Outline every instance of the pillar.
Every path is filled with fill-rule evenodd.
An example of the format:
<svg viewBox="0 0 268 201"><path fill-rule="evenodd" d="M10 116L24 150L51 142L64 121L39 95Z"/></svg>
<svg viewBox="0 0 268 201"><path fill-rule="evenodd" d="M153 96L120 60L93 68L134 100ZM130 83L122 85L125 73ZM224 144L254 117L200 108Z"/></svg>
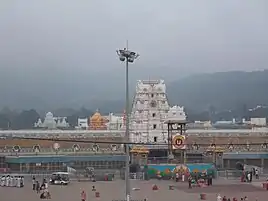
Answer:
<svg viewBox="0 0 268 201"><path fill-rule="evenodd" d="M261 167L264 168L264 158L261 158Z"/></svg>
<svg viewBox="0 0 268 201"><path fill-rule="evenodd" d="M227 159L227 168L230 168L230 161L231 160Z"/></svg>
<svg viewBox="0 0 268 201"><path fill-rule="evenodd" d="M217 167L217 157L215 156L218 154L214 151L213 150L212 157L212 161Z"/></svg>
<svg viewBox="0 0 268 201"><path fill-rule="evenodd" d="M183 151L184 157L183 163L186 164L187 162L187 151L185 150Z"/></svg>
<svg viewBox="0 0 268 201"><path fill-rule="evenodd" d="M184 151L182 149L180 153L180 159L181 157L180 163L184 163Z"/></svg>

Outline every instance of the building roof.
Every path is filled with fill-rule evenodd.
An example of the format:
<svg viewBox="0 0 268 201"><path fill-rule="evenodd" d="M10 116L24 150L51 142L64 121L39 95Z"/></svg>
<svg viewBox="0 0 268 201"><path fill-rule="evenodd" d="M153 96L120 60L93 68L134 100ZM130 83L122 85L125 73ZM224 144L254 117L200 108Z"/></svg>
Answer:
<svg viewBox="0 0 268 201"><path fill-rule="evenodd" d="M186 120L184 120L176 119L178 120L174 119L172 119L164 121L165 124L185 124L190 123Z"/></svg>
<svg viewBox="0 0 268 201"><path fill-rule="evenodd" d="M6 136L20 137L70 137L74 136L83 138L84 137L91 137L112 136L124 136L126 131L122 130L38 130L32 129L34 130L0 130L0 137L8 137ZM186 129L186 134L191 135L197 135L197 136L201 134L204 135L229 135L235 134L244 135L250 135L250 134L254 135L259 134L264 135L268 135L268 129L188 129L187 131Z"/></svg>

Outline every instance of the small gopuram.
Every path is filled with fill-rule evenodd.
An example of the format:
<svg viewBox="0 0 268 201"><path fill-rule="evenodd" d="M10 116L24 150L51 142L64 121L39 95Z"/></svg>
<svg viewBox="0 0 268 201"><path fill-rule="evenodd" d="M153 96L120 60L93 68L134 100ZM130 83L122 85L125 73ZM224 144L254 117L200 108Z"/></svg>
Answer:
<svg viewBox="0 0 268 201"><path fill-rule="evenodd" d="M101 115L98 110L97 110L93 116L91 118L90 116L89 123L89 130L107 130L107 126L108 120Z"/></svg>
<svg viewBox="0 0 268 201"><path fill-rule="evenodd" d="M131 152L130 150L132 160L131 160L133 164L146 165L147 163L148 156L149 152L149 149L144 146L134 146L131 150Z"/></svg>
<svg viewBox="0 0 268 201"><path fill-rule="evenodd" d="M174 113L174 115L172 111L169 111L165 123L167 124L168 132L168 158L172 163L172 161L182 163L186 163L187 146L186 141L186 133L185 135L187 120L186 122L186 117L179 116Z"/></svg>
<svg viewBox="0 0 268 201"><path fill-rule="evenodd" d="M206 154L207 162L210 162L214 164L219 167L222 167L223 165L223 161L222 159L225 148L219 145L218 144L217 146L215 142L211 142L213 143L206 149Z"/></svg>

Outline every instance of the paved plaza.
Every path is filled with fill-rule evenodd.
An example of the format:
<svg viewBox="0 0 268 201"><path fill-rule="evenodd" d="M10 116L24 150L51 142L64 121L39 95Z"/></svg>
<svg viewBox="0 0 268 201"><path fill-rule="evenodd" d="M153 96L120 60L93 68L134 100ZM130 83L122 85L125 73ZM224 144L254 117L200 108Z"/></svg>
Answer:
<svg viewBox="0 0 268 201"><path fill-rule="evenodd" d="M203 193L207 194L207 200L212 201L216 201L216 194L219 193L223 196L224 194L228 198L237 197L239 201L241 196L247 196L249 201L255 201L257 197L259 201L267 201L268 192L260 187L260 185L244 184L238 182L223 181L225 182L214 181L214 186L201 188L195 187L191 189L188 189L187 182L183 183L176 183L172 181L157 181L153 180L147 181L143 181L131 180L131 188L140 188L140 190L132 190L132 200L143 200L144 198L148 198L148 200L161 201L191 201L200 200L199 193ZM83 188L87 193L87 200L106 201L119 200L123 200L125 187L124 181L120 180L108 182L73 182L68 186L49 186L52 197L51 201L80 201L80 193ZM24 201L34 201L39 200L39 195L31 190L31 181L26 181L26 185L24 188L0 187L0 201L15 201L19 200ZM92 192L92 185L94 185L100 194L99 198L95 198L95 192ZM152 185L154 184L158 185L159 189L158 191L152 191ZM175 185L175 190L169 190L168 185Z"/></svg>

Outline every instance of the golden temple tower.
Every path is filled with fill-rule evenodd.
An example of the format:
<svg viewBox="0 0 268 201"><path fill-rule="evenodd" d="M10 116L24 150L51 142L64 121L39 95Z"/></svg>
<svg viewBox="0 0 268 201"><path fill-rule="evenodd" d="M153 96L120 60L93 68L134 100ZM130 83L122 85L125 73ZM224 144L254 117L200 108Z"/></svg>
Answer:
<svg viewBox="0 0 268 201"><path fill-rule="evenodd" d="M89 122L89 129L92 130L107 130L106 122L107 124L108 120L101 115L98 110L97 110L94 115L90 117Z"/></svg>

